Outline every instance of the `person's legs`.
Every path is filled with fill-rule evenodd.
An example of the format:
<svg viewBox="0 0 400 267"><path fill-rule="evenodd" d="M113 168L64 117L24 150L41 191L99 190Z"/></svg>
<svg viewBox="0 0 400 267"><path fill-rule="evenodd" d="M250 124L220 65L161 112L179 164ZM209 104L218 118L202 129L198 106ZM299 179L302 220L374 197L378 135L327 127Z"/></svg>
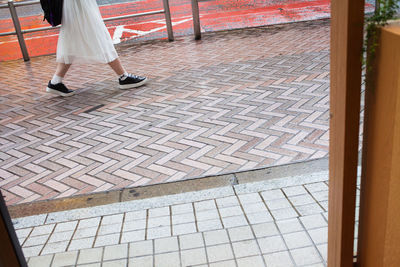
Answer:
<svg viewBox="0 0 400 267"><path fill-rule="evenodd" d="M65 76L71 65L72 64L57 63L57 65L55 73L52 79L50 80L46 89L46 91L55 94L62 96L69 96L74 94L74 90L69 90L62 82L62 81Z"/></svg>
<svg viewBox="0 0 400 267"><path fill-rule="evenodd" d="M55 85L59 83L62 83L62 81L65 76L71 65L72 64L57 63L57 65L55 73L51 81L52 84Z"/></svg>
<svg viewBox="0 0 400 267"><path fill-rule="evenodd" d="M72 64L57 63L57 66L55 74L56 75L60 77L64 78L71 65Z"/></svg>
<svg viewBox="0 0 400 267"><path fill-rule="evenodd" d="M131 88L138 87L145 84L147 82L147 78L130 74L128 74L122 65L122 64L119 58L118 58L108 63L109 65L119 77L119 85L120 89L127 89Z"/></svg>
<svg viewBox="0 0 400 267"><path fill-rule="evenodd" d="M124 68L121 63L120 59L119 58L115 59L115 60L108 63L109 65L118 76L123 76L121 75L126 74L126 72Z"/></svg>

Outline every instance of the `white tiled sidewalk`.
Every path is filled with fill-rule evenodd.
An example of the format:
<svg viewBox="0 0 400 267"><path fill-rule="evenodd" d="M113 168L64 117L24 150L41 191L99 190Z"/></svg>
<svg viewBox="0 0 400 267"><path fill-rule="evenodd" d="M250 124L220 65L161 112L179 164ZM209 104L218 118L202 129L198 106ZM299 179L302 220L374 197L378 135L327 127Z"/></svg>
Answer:
<svg viewBox="0 0 400 267"><path fill-rule="evenodd" d="M157 267L200 266L254 266L326 266L328 189L328 171L311 174L218 188L207 190L88 208L15 219L14 224L25 255L30 267L65 266L153 266Z"/></svg>

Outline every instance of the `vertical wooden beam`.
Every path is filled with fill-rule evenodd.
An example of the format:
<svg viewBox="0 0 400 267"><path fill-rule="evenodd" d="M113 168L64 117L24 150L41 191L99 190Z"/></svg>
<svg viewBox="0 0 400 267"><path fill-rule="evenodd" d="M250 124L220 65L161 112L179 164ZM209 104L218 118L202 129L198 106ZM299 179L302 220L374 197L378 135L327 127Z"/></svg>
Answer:
<svg viewBox="0 0 400 267"><path fill-rule="evenodd" d="M361 81L361 63L364 15L364 0L332 0L331 7L331 72L330 105L331 118L330 123L330 160L329 196L328 267L344 267L353 265L354 226L355 216L355 205L357 170L359 127Z"/></svg>
<svg viewBox="0 0 400 267"><path fill-rule="evenodd" d="M369 74L365 100L365 111L363 149L363 168L362 172L360 214L358 266L366 267L385 266L400 266L400 129L400 25L391 25L381 29L380 42L376 52L374 71Z"/></svg>
<svg viewBox="0 0 400 267"><path fill-rule="evenodd" d="M10 217L1 192L0 193L0 238L1 242L0 257L0 267L26 267L27 265L24 256L13 227L12 222Z"/></svg>

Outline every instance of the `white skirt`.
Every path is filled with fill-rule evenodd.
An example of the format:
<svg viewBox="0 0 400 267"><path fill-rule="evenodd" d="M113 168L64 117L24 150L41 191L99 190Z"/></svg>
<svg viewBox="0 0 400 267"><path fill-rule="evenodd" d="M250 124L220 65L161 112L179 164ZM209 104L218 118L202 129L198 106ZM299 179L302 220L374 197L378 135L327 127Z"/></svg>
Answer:
<svg viewBox="0 0 400 267"><path fill-rule="evenodd" d="M57 62L68 64L77 63L108 63L119 58L109 33L102 19L96 0L64 0L63 9L62 25L61 25L57 48Z"/></svg>

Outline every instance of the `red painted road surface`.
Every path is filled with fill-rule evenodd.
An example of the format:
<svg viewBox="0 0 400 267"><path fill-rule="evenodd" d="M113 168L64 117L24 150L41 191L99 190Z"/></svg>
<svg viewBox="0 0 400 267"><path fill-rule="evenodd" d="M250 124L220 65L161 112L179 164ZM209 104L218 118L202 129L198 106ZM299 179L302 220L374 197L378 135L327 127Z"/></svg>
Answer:
<svg viewBox="0 0 400 267"><path fill-rule="evenodd" d="M242 28L301 21L326 18L330 18L330 0L210 0L199 3L201 27L203 32ZM147 40L167 37L164 14L127 19L106 23L115 44L130 40ZM174 34L176 37L193 33L193 26L190 0L170 0L170 4ZM55 53L59 31L55 29L24 35L30 56L37 56ZM163 9L162 0L145 0L137 2L109 5L99 7L104 18L108 17L159 10ZM18 59L22 57L16 36L0 37L0 61ZM20 18L21 24L23 29L39 28L48 25L43 21L43 17L40 15ZM0 32L14 31L11 19L6 20L0 20ZM373 12L373 6L366 4L366 12Z"/></svg>

